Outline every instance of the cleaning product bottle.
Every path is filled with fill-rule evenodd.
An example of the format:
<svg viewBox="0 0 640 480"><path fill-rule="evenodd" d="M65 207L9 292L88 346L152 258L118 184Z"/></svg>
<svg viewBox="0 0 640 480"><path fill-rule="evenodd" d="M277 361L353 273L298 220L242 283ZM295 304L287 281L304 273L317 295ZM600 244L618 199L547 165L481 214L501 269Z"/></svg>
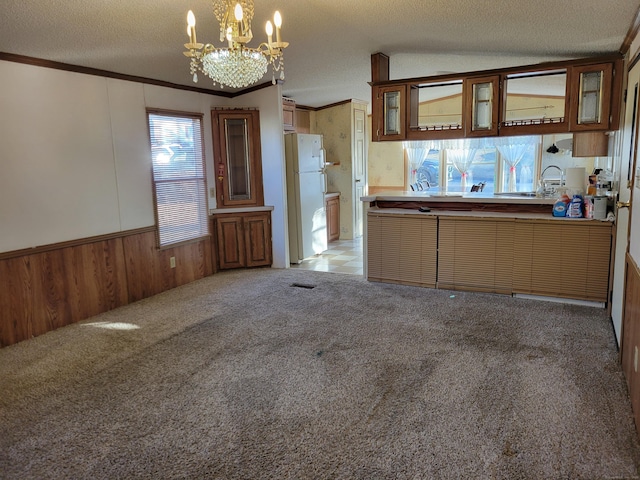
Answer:
<svg viewBox="0 0 640 480"><path fill-rule="evenodd" d="M573 195L567 211L567 217L572 218L583 218L583 197L580 195Z"/></svg>
<svg viewBox="0 0 640 480"><path fill-rule="evenodd" d="M566 216L568 207L570 200L567 195L563 195L558 198L554 204L553 209L553 216L558 217L562 217Z"/></svg>

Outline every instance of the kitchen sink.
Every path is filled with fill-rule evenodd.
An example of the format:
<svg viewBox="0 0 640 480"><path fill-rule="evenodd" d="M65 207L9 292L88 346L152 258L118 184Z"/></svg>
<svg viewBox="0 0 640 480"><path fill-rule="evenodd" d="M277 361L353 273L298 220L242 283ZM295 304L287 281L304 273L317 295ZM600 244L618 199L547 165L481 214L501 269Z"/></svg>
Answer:
<svg viewBox="0 0 640 480"><path fill-rule="evenodd" d="M536 192L494 192L494 196L524 197L536 197Z"/></svg>

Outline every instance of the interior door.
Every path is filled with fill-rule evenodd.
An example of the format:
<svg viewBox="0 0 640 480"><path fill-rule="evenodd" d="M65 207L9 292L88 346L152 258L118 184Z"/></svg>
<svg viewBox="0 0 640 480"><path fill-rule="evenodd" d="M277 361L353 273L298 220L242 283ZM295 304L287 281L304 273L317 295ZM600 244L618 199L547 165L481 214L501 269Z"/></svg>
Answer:
<svg viewBox="0 0 640 480"><path fill-rule="evenodd" d="M366 195L367 189L367 162L366 147L367 143L366 138L366 111L356 108L353 110L354 118L354 143L353 147L354 157L353 176L354 186L353 190L354 194L353 202L354 208L354 238L362 237L363 233L363 204L360 199L362 196Z"/></svg>
<svg viewBox="0 0 640 480"><path fill-rule="evenodd" d="M623 197L621 188L620 200L629 202L629 208L618 208L618 217L627 218L627 231L621 231L619 225L617 233L624 238L616 243L624 243L624 249L616 250L616 262L615 266L613 300L612 317L616 326L617 315L621 315L622 342L621 361L627 382L637 429L640 429L640 376L639 369L640 327L640 271L638 267L640 263L640 208L633 208L635 202L640 196L640 166L638 162L638 139L640 119L640 66L636 65L629 73L627 91L627 98L624 129L625 139L623 146L628 153L622 156L623 168L627 167L626 176L621 178L621 184L626 181L630 187L628 197Z"/></svg>
<svg viewBox="0 0 640 480"><path fill-rule="evenodd" d="M622 142L612 142L615 147L613 158L618 159L619 163L616 170L620 172L619 179L619 201L620 208L617 208L616 219L615 255L613 269L613 288L611 300L611 315L619 347L622 341L623 332L624 294L625 289L626 253L629 248L630 222L630 209L621 205L629 204L631 200L634 164L637 153L638 133L640 109L640 65L636 65L628 74L624 124L623 128L617 134L622 134ZM636 222L636 228L640 227L640 222Z"/></svg>

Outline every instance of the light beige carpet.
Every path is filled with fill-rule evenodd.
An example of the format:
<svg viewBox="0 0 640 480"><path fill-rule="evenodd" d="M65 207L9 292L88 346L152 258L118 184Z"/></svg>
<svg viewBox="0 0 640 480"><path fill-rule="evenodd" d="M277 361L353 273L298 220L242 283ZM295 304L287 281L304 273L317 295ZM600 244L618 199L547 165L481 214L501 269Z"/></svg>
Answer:
<svg viewBox="0 0 640 480"><path fill-rule="evenodd" d="M639 479L640 450L610 322L602 309L490 295L445 291L366 282L361 277L297 270L263 269L222 273L91 319L0 350L0 479L204 478L233 479Z"/></svg>

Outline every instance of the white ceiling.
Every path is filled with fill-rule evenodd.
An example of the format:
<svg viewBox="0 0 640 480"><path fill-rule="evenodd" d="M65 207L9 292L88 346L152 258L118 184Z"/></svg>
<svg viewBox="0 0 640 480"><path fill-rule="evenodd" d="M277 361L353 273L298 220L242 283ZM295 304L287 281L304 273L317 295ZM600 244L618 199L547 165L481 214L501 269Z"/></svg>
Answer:
<svg viewBox="0 0 640 480"><path fill-rule="evenodd" d="M317 107L349 99L370 100L370 54L381 51L390 56L391 78L408 78L538 63L543 61L603 55L618 51L636 15L640 0L394 0L256 0L253 29L255 46L267 39L262 27L277 8L283 15L282 37L291 44L285 51L286 73L283 94L303 105ZM186 13L190 8L196 15L199 42L218 43L219 31L209 0L1 0L0 6L0 51L192 86L187 59L182 54L186 40ZM202 75L196 87L213 89L210 81ZM263 81L272 79L269 71Z"/></svg>

